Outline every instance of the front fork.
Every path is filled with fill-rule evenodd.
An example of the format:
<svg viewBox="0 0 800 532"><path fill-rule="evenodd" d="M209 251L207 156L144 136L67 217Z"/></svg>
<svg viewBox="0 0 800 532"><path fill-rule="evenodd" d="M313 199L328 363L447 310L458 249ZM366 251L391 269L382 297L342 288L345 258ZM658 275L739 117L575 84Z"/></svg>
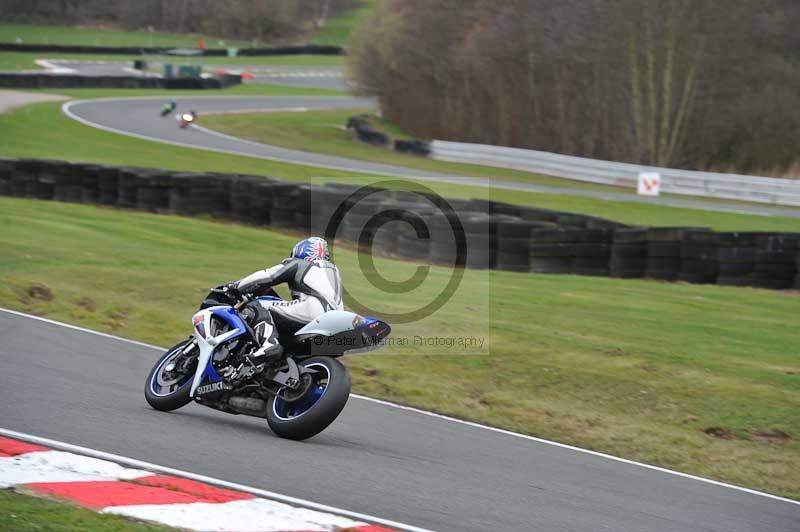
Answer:
<svg viewBox="0 0 800 532"><path fill-rule="evenodd" d="M191 336L189 344L183 349L182 354L182 355L186 356L190 354L197 346L197 342L196 338L192 337Z"/></svg>
<svg viewBox="0 0 800 532"><path fill-rule="evenodd" d="M192 360L188 358L197 347L197 342L195 338L191 337L186 347L181 352L181 356L167 365L164 370L168 372L172 372L176 370L186 371L188 368L185 366Z"/></svg>

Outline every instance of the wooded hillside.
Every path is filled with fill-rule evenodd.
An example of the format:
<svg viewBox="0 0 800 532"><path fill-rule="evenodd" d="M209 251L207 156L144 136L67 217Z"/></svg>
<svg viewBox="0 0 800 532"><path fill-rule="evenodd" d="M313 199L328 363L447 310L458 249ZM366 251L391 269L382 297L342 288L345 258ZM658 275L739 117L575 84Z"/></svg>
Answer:
<svg viewBox="0 0 800 532"><path fill-rule="evenodd" d="M679 167L735 169L742 172L780 170L799 158L800 149L800 3L795 0L732 1L700 0L401 0L384 0L349 45L351 72L368 92L379 95L385 116L417 136L522 147L590 157Z"/></svg>
<svg viewBox="0 0 800 532"><path fill-rule="evenodd" d="M141 29L153 26L156 30L180 33L194 33L245 40L256 40L262 42L289 41L301 37L304 32L322 25L330 17L360 2L356 0L0 0L0 21L60 24L108 24L125 29Z"/></svg>

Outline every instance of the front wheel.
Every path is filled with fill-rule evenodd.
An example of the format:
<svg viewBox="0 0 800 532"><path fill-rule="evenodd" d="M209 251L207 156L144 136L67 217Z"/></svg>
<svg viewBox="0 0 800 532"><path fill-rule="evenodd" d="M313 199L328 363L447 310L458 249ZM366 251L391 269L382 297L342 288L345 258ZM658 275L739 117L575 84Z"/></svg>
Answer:
<svg viewBox="0 0 800 532"><path fill-rule="evenodd" d="M157 410L164 411L171 411L182 407L192 401L189 395L197 361L196 354L183 355L183 350L193 341L189 339L182 342L173 347L163 355L151 370L146 380L144 392L146 400L150 406Z"/></svg>
<svg viewBox="0 0 800 532"><path fill-rule="evenodd" d="M303 440L318 434L332 423L340 414L348 400L351 387L350 378L346 368L338 361L329 357L313 357L299 364L315 372L302 376L307 380L303 383L304 393L298 397L291 397L291 390L281 389L278 396L270 398L267 413L267 420L270 428L278 436L294 440Z"/></svg>

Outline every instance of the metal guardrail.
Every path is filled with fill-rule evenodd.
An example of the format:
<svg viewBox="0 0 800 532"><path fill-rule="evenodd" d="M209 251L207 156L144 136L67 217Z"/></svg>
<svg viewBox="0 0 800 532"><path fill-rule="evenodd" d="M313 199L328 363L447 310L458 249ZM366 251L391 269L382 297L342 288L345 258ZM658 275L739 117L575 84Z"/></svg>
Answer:
<svg viewBox="0 0 800 532"><path fill-rule="evenodd" d="M431 143L431 158L439 160L507 168L608 185L636 187L639 173L654 172L661 174L661 191L667 193L703 197L729 199L779 205L800 206L800 180L763 177L662 168L592 159L524 149L443 141L436 140Z"/></svg>

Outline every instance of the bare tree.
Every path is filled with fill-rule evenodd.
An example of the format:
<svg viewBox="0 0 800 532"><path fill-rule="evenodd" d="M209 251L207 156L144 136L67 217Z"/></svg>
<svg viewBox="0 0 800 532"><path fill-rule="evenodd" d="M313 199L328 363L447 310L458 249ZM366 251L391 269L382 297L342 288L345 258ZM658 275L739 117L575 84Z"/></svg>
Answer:
<svg viewBox="0 0 800 532"><path fill-rule="evenodd" d="M696 0L474 0L383 0L371 18L352 40L348 62L352 74L367 91L379 96L385 115L419 136L518 146L579 155L664 165L725 168L731 166L744 171L778 169L792 163L800 152L800 107L796 87L800 85L800 33L796 31L800 4L793 0L765 0L761 2Z"/></svg>

